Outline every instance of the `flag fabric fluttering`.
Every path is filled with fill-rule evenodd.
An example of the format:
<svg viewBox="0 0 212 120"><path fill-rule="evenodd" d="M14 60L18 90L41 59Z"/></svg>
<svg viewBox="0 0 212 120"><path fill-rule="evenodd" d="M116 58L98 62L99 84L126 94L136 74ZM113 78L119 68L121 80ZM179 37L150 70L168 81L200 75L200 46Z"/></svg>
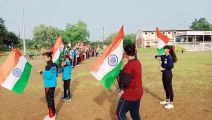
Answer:
<svg viewBox="0 0 212 120"><path fill-rule="evenodd" d="M167 36L160 32L159 28L157 26L156 29L157 37L159 38L158 43L158 55L160 55L164 54L164 50L163 48L167 43L168 45L168 43L170 40Z"/></svg>
<svg viewBox="0 0 212 120"><path fill-rule="evenodd" d="M52 46L51 52L53 52L52 58L53 62L57 64L58 66L60 62L60 61L62 58L64 49L64 45L62 40L62 36L60 35L57 39L53 47Z"/></svg>
<svg viewBox="0 0 212 120"><path fill-rule="evenodd" d="M12 91L20 94L23 93L24 90L28 82L30 75L32 67L31 65L23 55L15 48L10 54L6 61L3 64L0 68L0 85L5 88Z"/></svg>
<svg viewBox="0 0 212 120"><path fill-rule="evenodd" d="M123 48L124 31L124 27L122 26L120 30L117 34L113 41L112 41L110 45L100 57L98 58L97 59L92 66L90 71L93 76L108 90L110 90L111 87L118 75L119 75L122 64Z"/></svg>

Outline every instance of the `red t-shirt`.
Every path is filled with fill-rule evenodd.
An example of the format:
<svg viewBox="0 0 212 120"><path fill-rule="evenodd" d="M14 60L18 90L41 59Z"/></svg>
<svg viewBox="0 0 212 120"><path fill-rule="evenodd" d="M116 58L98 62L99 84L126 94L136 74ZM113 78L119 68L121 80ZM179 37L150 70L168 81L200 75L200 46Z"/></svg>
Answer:
<svg viewBox="0 0 212 120"><path fill-rule="evenodd" d="M127 73L131 75L131 80L129 86L124 89L124 93L122 95L123 98L130 101L135 101L141 99L142 95L143 95L142 78L142 66L139 60L130 60L124 67L122 71L122 72Z"/></svg>

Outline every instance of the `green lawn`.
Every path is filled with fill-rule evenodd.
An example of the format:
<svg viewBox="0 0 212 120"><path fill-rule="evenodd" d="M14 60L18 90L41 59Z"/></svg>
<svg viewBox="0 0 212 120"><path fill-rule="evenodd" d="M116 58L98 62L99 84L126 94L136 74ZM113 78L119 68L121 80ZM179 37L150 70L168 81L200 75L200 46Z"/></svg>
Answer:
<svg viewBox="0 0 212 120"><path fill-rule="evenodd" d="M173 68L174 78L174 82L173 82L175 89L181 89L181 88L185 83L189 83L191 85L202 85L206 87L207 88L211 87L212 83L212 52L186 52L183 54L179 52L177 52L178 61L175 65L174 70ZM154 59L154 55L157 54L156 50L154 49L139 49L139 59L141 60L143 67L143 73L144 85L145 85L151 88L157 87L160 84L156 83L161 81L154 81L154 79L161 79L161 74L159 70L160 64L160 62Z"/></svg>

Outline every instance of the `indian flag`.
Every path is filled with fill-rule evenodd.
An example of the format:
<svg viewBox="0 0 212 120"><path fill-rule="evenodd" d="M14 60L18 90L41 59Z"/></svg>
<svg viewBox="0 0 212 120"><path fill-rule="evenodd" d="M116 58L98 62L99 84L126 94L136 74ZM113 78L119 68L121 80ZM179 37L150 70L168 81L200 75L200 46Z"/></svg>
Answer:
<svg viewBox="0 0 212 120"><path fill-rule="evenodd" d="M16 47L10 54L6 61L3 64L0 68L0 85L5 88L12 91L20 94L23 93L24 90L28 82L29 76L30 78L31 69L32 67L24 56L23 57Z"/></svg>
<svg viewBox="0 0 212 120"><path fill-rule="evenodd" d="M119 75L122 64L123 46L124 32L124 27L122 26L120 30L117 34L115 38L110 45L100 57L94 62L93 66L92 66L90 71L93 76L99 81L100 81L103 86L108 90L110 89L116 78Z"/></svg>
<svg viewBox="0 0 212 120"><path fill-rule="evenodd" d="M63 46L62 36L60 35L57 39L54 45L51 50L53 53L52 59L54 63L56 63L58 66L60 63L60 61L63 55L64 45Z"/></svg>
<svg viewBox="0 0 212 120"><path fill-rule="evenodd" d="M164 54L164 50L163 48L167 43L168 45L168 43L170 40L167 36L160 32L159 28L157 26L156 29L157 37L159 38L158 43L158 54L160 55Z"/></svg>

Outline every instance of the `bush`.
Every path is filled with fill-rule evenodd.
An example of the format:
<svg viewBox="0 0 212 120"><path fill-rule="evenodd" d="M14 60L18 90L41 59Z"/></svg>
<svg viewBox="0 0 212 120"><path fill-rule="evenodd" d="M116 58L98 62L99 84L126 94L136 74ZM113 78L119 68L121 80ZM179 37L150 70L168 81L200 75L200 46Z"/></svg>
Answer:
<svg viewBox="0 0 212 120"><path fill-rule="evenodd" d="M182 50L185 51L187 50L183 47L179 45L175 45L175 51L177 52L181 52Z"/></svg>

